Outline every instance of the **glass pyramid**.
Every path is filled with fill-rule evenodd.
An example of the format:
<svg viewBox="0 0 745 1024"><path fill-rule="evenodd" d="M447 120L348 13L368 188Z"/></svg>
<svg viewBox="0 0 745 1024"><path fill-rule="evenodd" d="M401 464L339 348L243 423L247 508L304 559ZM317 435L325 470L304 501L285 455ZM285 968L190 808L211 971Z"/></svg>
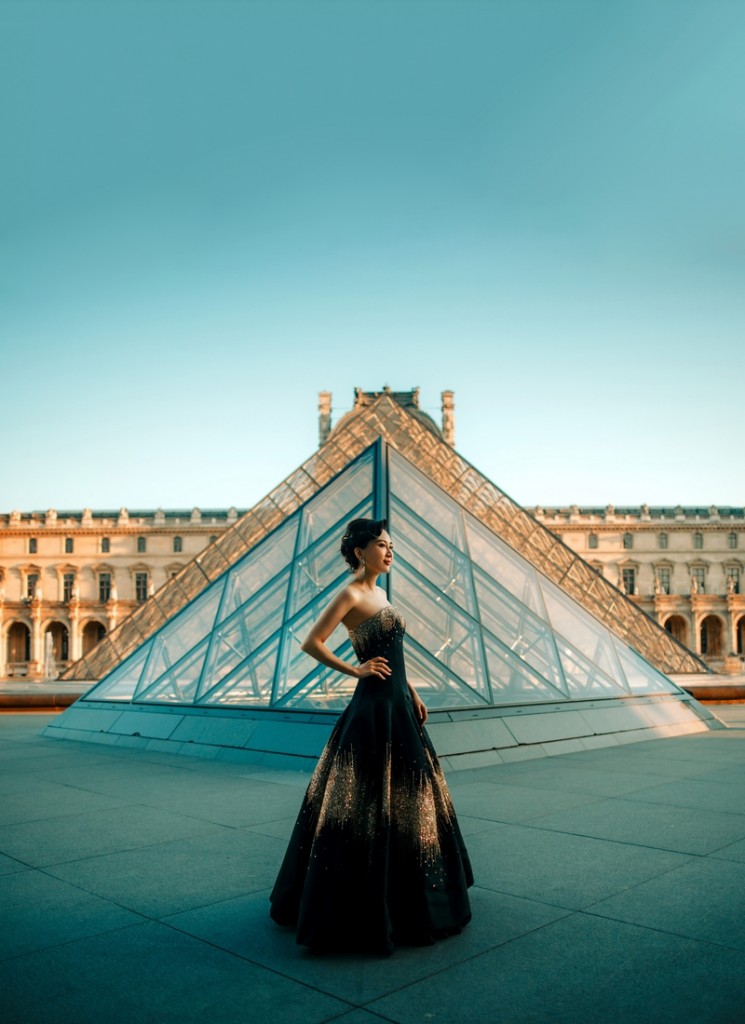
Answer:
<svg viewBox="0 0 745 1024"><path fill-rule="evenodd" d="M204 589L85 695L85 701L202 707L273 708L289 711L341 710L347 703L356 681L318 664L301 650L301 643L316 617L349 576L338 547L346 522L358 516L387 517L396 552L393 570L386 582L390 600L407 619L407 674L431 709L475 709L491 706L683 692L453 499L443 489L381 438ZM353 662L354 656L346 631L340 625L327 642L336 655Z"/></svg>

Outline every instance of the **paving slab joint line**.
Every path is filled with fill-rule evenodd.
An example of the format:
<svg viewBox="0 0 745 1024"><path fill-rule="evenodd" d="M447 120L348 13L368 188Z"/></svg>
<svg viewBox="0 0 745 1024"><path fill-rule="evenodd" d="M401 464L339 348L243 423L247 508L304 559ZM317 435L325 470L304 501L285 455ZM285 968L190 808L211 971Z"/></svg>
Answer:
<svg viewBox="0 0 745 1024"><path fill-rule="evenodd" d="M532 820L527 822L507 823L515 827L529 828L553 834L568 835L599 842L610 843L659 852L676 854L682 856L696 857L704 860L724 847L701 854L695 852L650 845L626 840L608 838L600 836L589 835L585 833L566 830L553 829L532 824ZM734 845L729 843L725 846ZM738 842L742 840L734 840Z"/></svg>
<svg viewBox="0 0 745 1024"><path fill-rule="evenodd" d="M385 1024L400 1024L400 1020L386 1016L381 1015L381 1014L366 1007L357 1006L353 1009L364 1009L364 1012L377 1021L385 1022ZM345 1009L340 1014L336 1014L332 1017L327 1018L318 1024L333 1024L334 1021L342 1020L350 1011Z"/></svg>
<svg viewBox="0 0 745 1024"><path fill-rule="evenodd" d="M597 913L593 913L591 909L578 910L578 913L606 921L610 920L620 924L640 928L663 935L676 937L710 946L717 949L723 949L741 954L743 951L742 946L734 946L682 932L674 931L623 919Z"/></svg>
<svg viewBox="0 0 745 1024"><path fill-rule="evenodd" d="M160 919L152 916L107 896L103 896L97 892L87 889L83 885L68 879L60 878L45 867L30 867L35 871L46 876L56 882L61 882L74 888L88 896L92 896L113 906L126 911L142 919L142 923L161 923ZM103 932L94 934L106 934L110 931L117 931L123 928L138 926L134 924L129 924L112 929L108 929ZM52 868L59 866L55 864L47 867ZM67 940L59 945L67 945ZM108 854L102 854L101 856L108 856ZM67 864L76 862L63 862ZM83 860L92 858L80 858ZM71 941L77 941L77 939L72 939Z"/></svg>
<svg viewBox="0 0 745 1024"><path fill-rule="evenodd" d="M122 925L112 928L108 928L85 935L77 935L51 945L35 948L11 955L0 960L0 964L11 963L15 960L46 953L75 943L116 933L130 928L139 927L143 924L150 923L150 919L146 919L141 922ZM131 912L137 914L136 910ZM131 908L123 908L128 910Z"/></svg>
<svg viewBox="0 0 745 1024"><path fill-rule="evenodd" d="M227 947L223 946L216 942L194 934L181 928L166 919L160 919L158 923L178 933L212 948L228 954L246 963L250 964L268 972L323 995L328 996L333 994L299 979L293 975L287 974L280 970ZM346 1004L347 1008L342 1012L346 1014L350 1010L359 1009L362 1004L354 1003L343 997L336 995L332 995L335 999ZM342 1013L335 1016L342 1016Z"/></svg>

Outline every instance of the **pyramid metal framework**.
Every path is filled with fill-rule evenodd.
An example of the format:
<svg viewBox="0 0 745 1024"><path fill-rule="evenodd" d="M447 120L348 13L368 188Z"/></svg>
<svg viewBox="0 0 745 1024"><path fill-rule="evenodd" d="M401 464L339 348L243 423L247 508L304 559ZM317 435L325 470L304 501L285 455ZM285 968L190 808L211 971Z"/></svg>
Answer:
<svg viewBox="0 0 745 1024"><path fill-rule="evenodd" d="M326 485L209 584L115 667L83 701L203 708L270 709L285 711L337 711L346 706L355 681L317 663L300 649L312 622L349 575L339 553L339 538L348 520L358 516L387 517L396 550L394 570L387 579L390 600L408 620L407 663L409 676L431 709L463 709L681 694L678 687L450 495L386 441L379 437ZM355 660L346 631L340 625L327 643L342 659Z"/></svg>
<svg viewBox="0 0 745 1024"><path fill-rule="evenodd" d="M241 691L274 707L301 707L306 693L331 690L325 706L333 707L345 682L310 664L297 643L323 602L344 579L343 564L335 551L341 526L354 515L389 515L399 554L390 594L409 617L410 667L425 679L440 678L440 699L466 703L502 699L570 699L583 675L591 693L629 691L654 667L660 673L708 672L707 666L456 452L430 427L384 393L369 406L349 415L317 452L65 673L63 679L102 680L87 699L221 703L237 702ZM555 632L573 645L572 668L549 635ZM522 687L499 664L520 662ZM429 559L448 575L444 584L431 569ZM653 674L643 686L662 686L659 674ZM424 608L437 605L443 613L427 618ZM335 636L340 651L349 649Z"/></svg>

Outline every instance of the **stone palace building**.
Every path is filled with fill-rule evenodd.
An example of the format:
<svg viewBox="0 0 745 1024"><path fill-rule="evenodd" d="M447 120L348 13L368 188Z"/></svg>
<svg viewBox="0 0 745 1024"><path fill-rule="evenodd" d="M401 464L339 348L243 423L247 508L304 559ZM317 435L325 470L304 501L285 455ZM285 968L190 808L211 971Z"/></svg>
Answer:
<svg viewBox="0 0 745 1024"><path fill-rule="evenodd" d="M131 612L237 520L245 509L127 510L114 511L15 511L0 515L0 678L50 679L87 652ZM745 549L745 509L728 507L608 507L533 508L527 510L678 639L719 671L740 672L745 660L745 602L743 564ZM453 392L442 392L442 426L431 425L449 445L455 445ZM330 393L322 391L319 397L319 441L323 445L332 430ZM431 420L419 407L419 391L389 392L393 399L423 420ZM374 400L377 394L356 389L354 410Z"/></svg>

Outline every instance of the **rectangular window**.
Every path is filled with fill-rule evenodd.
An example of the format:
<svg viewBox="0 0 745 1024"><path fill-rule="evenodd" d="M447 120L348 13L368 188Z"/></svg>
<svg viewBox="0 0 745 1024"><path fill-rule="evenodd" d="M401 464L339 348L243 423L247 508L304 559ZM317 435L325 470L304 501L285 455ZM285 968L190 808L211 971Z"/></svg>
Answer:
<svg viewBox="0 0 745 1024"><path fill-rule="evenodd" d="M64 543L64 550L66 554L72 554L74 551L74 539L71 537L66 537Z"/></svg>
<svg viewBox="0 0 745 1024"><path fill-rule="evenodd" d="M148 573L144 572L139 572L135 574L135 583L136 599L140 604L146 601L148 597Z"/></svg>
<svg viewBox="0 0 745 1024"><path fill-rule="evenodd" d="M137 553L145 553L147 549L147 544L146 539L143 535L137 538Z"/></svg>
<svg viewBox="0 0 745 1024"><path fill-rule="evenodd" d="M624 568L622 571L622 576L625 593L631 595L636 594L636 589L635 568Z"/></svg>
<svg viewBox="0 0 745 1024"><path fill-rule="evenodd" d="M660 549L668 549L668 534L663 532L658 535L658 545Z"/></svg>
<svg viewBox="0 0 745 1024"><path fill-rule="evenodd" d="M109 601L111 597L111 574L107 572L103 572L99 574L99 603L105 603Z"/></svg>
<svg viewBox="0 0 745 1024"><path fill-rule="evenodd" d="M656 571L656 575L659 585L659 593L670 595L671 591L671 569L668 567L659 567Z"/></svg>
<svg viewBox="0 0 745 1024"><path fill-rule="evenodd" d="M694 567L691 571L691 579L696 582L697 593L705 593L705 576L706 570L702 567Z"/></svg>
<svg viewBox="0 0 745 1024"><path fill-rule="evenodd" d="M63 576L63 601L66 603L72 602L75 583L75 573L65 573Z"/></svg>
<svg viewBox="0 0 745 1024"><path fill-rule="evenodd" d="M38 543L37 538L29 538L28 547L28 554L38 554Z"/></svg>
<svg viewBox="0 0 745 1024"><path fill-rule="evenodd" d="M106 554L110 553L110 539L107 537L103 537L101 540L101 553Z"/></svg>
<svg viewBox="0 0 745 1024"><path fill-rule="evenodd" d="M595 533L590 533L588 539L588 547L591 549L598 549L598 537Z"/></svg>
<svg viewBox="0 0 745 1024"><path fill-rule="evenodd" d="M27 577L27 596L30 600L33 598L39 578L38 574L34 573L30 573Z"/></svg>
<svg viewBox="0 0 745 1024"><path fill-rule="evenodd" d="M740 570L738 566L725 567L725 573L727 584L727 592L738 594L740 593Z"/></svg>

